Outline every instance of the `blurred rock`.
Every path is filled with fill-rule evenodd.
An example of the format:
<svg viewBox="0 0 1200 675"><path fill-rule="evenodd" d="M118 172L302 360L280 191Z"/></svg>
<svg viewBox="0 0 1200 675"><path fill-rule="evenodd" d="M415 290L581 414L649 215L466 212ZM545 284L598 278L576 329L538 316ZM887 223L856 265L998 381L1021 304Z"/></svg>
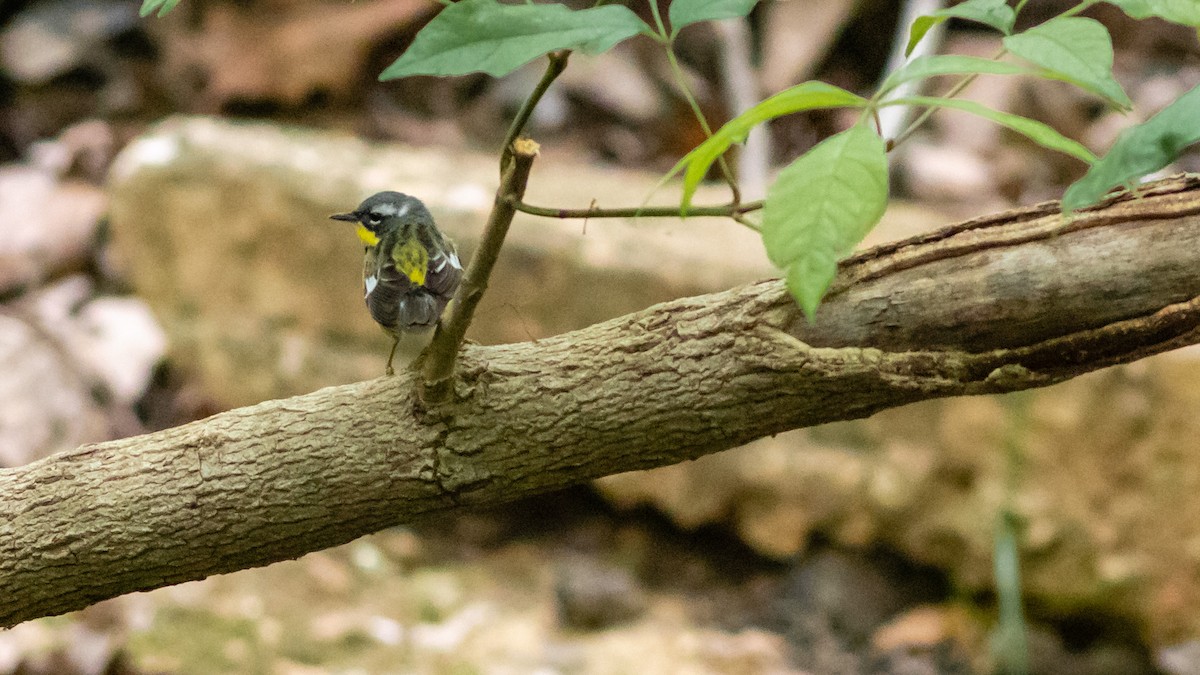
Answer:
<svg viewBox="0 0 1200 675"><path fill-rule="evenodd" d="M1163 647L1157 651L1156 665L1167 675L1200 675L1200 640L1192 640L1182 643Z"/></svg>
<svg viewBox="0 0 1200 675"><path fill-rule="evenodd" d="M775 600L775 609L784 623L795 617L809 617L827 623L850 648L858 649L869 645L872 634L887 621L909 606L939 599L945 592L944 585L934 572L915 568L892 556L872 556L854 552L829 549L819 551L801 560L782 582Z"/></svg>
<svg viewBox="0 0 1200 675"><path fill-rule="evenodd" d="M0 467L23 464L58 451L141 431L131 407L149 385L152 368L161 358L166 344L163 334L140 299L107 297L93 298L92 282L81 276L73 276L24 296L0 310L0 366L8 376L0 380Z"/></svg>
<svg viewBox="0 0 1200 675"><path fill-rule="evenodd" d="M46 280L69 269L81 267L92 254L101 217L107 205L104 193L93 186L77 182L60 182L52 172L21 165L0 166L0 220L4 225L0 230L0 296Z"/></svg>
<svg viewBox="0 0 1200 675"><path fill-rule="evenodd" d="M106 439L109 434L109 424L102 406L93 398L90 384L82 379L67 353L46 335L44 326L31 317L0 312L0 370L6 374L0 381L0 466L15 466L88 442Z"/></svg>
<svg viewBox="0 0 1200 675"><path fill-rule="evenodd" d="M155 368L162 360L166 351L166 337L143 300L131 297L98 297L80 308L71 334L62 336L64 342L90 374L104 383L106 392L116 404L131 407L145 391Z"/></svg>
<svg viewBox="0 0 1200 675"><path fill-rule="evenodd" d="M98 52L106 41L132 29L138 22L137 4L114 0L50 0L28 4L0 34L0 66L7 75L24 84L41 84L76 67L96 61Z"/></svg>
<svg viewBox="0 0 1200 675"><path fill-rule="evenodd" d="M378 48L383 39L403 30L433 8L423 0L369 0L353 3L314 1L290 2L209 2L179 9L148 25L158 38L161 77L186 109L215 112L235 103L295 107L314 97L348 98L367 76L372 80L378 73L363 73L371 51Z"/></svg>
<svg viewBox="0 0 1200 675"><path fill-rule="evenodd" d="M871 638L872 654L870 672L906 675L964 673L987 672L987 666L979 656L987 653L985 628L964 607L947 605L920 605L897 615L875 631Z"/></svg>
<svg viewBox="0 0 1200 675"><path fill-rule="evenodd" d="M60 177L76 171L86 179L97 184L102 182L115 150L115 136L110 124L97 119L80 122L65 129L55 139L35 142L28 148L31 164Z"/></svg>
<svg viewBox="0 0 1200 675"><path fill-rule="evenodd" d="M555 591L559 619L566 627L581 630L603 629L635 618L645 611L647 601L644 590L628 570L614 566L605 566L590 560L579 560L570 562L560 567Z"/></svg>

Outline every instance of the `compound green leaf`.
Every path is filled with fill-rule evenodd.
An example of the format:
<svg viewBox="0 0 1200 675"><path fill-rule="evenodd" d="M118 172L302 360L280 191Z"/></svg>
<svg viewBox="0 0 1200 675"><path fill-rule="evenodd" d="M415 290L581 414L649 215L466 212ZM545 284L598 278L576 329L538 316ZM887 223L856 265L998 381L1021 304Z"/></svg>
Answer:
<svg viewBox="0 0 1200 675"><path fill-rule="evenodd" d="M650 27L625 6L611 5L574 11L559 3L506 5L492 0L462 0L447 6L418 34L404 54L380 75L380 81L415 75L454 76L480 71L496 77L505 75L537 57L556 50L571 49L591 53L603 52L621 41L639 33L654 34Z"/></svg>
<svg viewBox="0 0 1200 675"><path fill-rule="evenodd" d="M1047 76L1069 82L1105 99L1120 109L1127 110L1132 106L1132 102L1112 76L1113 50L1109 33L1103 25L1092 19L1076 17L1058 17L1020 33L1003 38L1003 45L1012 53L1044 68Z"/></svg>
<svg viewBox="0 0 1200 675"><path fill-rule="evenodd" d="M807 110L844 107L860 108L869 104L866 99L838 87L817 81L809 81L787 89L755 105L720 128L713 135L682 158L664 178L664 182L685 168L682 207L685 212L697 188L715 161L735 143L743 142L753 127L774 118Z"/></svg>
<svg viewBox="0 0 1200 675"><path fill-rule="evenodd" d="M145 17L156 12L160 18L170 11L178 4L180 0L144 0L139 12L140 16Z"/></svg>
<svg viewBox="0 0 1200 675"><path fill-rule="evenodd" d="M1062 206L1064 211L1074 211L1096 203L1111 189L1118 186L1130 184L1133 180L1162 169L1175 160L1187 147L1200 141L1200 86L1197 86L1145 122L1123 131L1107 154L1096 162L1083 177L1070 186L1064 195Z"/></svg>
<svg viewBox="0 0 1200 675"><path fill-rule="evenodd" d="M747 16L759 0L672 0L668 15L672 32L676 33L685 26L703 21L742 17Z"/></svg>
<svg viewBox="0 0 1200 675"><path fill-rule="evenodd" d="M1110 4L1117 6L1132 18L1141 19L1156 17L1182 25L1200 28L1200 3L1195 0L1105 0Z"/></svg>
<svg viewBox="0 0 1200 675"><path fill-rule="evenodd" d="M836 273L838 261L849 253L882 218L888 200L888 176L885 145L878 135L865 125L859 124L821 142L781 171L768 193L763 209L762 236L769 257L774 264L785 269L788 288L810 320Z"/></svg>
<svg viewBox="0 0 1200 675"><path fill-rule="evenodd" d="M977 115L1020 133L1041 146L1070 155L1088 164L1096 161L1095 155L1083 145L1061 134L1046 124L1014 114L998 111L973 101L938 97L920 96L912 96L885 101L882 106L899 105L908 105L951 108Z"/></svg>
<svg viewBox="0 0 1200 675"><path fill-rule="evenodd" d="M1003 75L1028 74L1032 72L1030 68L1018 64L968 56L950 55L929 55L916 58L890 74L880 86L881 93L885 93L906 82L944 75L996 74Z"/></svg>
<svg viewBox="0 0 1200 675"><path fill-rule="evenodd" d="M916 18L910 30L910 35L906 50L906 55L911 54L916 46L932 27L950 18L961 18L985 24L1007 35L1011 33L1016 17L1014 10L1003 0L969 0L955 6Z"/></svg>

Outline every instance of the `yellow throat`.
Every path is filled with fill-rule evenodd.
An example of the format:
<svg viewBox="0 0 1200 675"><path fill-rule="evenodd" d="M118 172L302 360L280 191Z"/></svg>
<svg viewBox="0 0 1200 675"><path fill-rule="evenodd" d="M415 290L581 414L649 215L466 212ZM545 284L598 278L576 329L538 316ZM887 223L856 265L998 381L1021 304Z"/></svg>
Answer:
<svg viewBox="0 0 1200 675"><path fill-rule="evenodd" d="M356 228L356 232L361 241L368 246L377 246L380 240L378 236L360 223Z"/></svg>

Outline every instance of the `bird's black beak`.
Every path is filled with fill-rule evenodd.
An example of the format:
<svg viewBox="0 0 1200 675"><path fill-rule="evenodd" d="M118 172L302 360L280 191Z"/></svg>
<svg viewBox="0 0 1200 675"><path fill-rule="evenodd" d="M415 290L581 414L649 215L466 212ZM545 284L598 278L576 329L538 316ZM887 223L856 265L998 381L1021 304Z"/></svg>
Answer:
<svg viewBox="0 0 1200 675"><path fill-rule="evenodd" d="M352 212L350 213L344 213L334 214L328 217L331 219L348 222L359 222L359 218L357 214Z"/></svg>

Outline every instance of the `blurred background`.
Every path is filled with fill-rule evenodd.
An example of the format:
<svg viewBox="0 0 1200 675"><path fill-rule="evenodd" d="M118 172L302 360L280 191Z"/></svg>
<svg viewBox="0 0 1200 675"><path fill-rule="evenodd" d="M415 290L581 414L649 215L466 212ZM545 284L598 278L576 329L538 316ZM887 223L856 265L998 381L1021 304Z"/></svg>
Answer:
<svg viewBox="0 0 1200 675"><path fill-rule="evenodd" d="M485 512L450 514L284 563L108 601L72 615L33 621L0 633L0 673L989 673L1007 663L997 645L996 555L1019 555L1031 671L1041 673L1200 673L1200 421L1200 365L1191 349L1018 396L936 401L777 437L687 464L621 476ZM497 150L510 118L542 71L539 61L505 78L375 80L440 6L423 0L185 0L165 18L140 19L133 0L21 0L0 4L0 466L16 466L74 446L173 426L241 405L381 375L389 342L361 307L361 248L355 236L326 217L383 188L417 194L469 256L495 190ZM567 331L677 296L715 291L773 274L755 234L727 220L554 221L518 218L471 336L484 343L523 341ZM641 38L595 58L576 56L537 111L529 131L542 145L527 201L557 207L640 205L660 175L703 138L658 46ZM690 85L714 124L782 87L816 78L868 95L907 36L903 16L939 6L889 0L763 0L748 19L688 27L677 45ZM870 244L1058 195L1084 168L974 118L943 112L892 156L894 204ZM1126 117L1063 84L982 77L965 94L997 108L1034 117L1102 153L1121 129L1144 119L1200 82L1197 32L1156 21L1135 22L1104 4L1088 11L1114 35L1117 77L1137 105ZM853 120L835 111L782 118L736 159L746 192L759 195L773 170ZM939 52L991 56L998 36L970 23L952 22L930 40ZM1041 0L1025 8L1019 28L1044 20L1075 3ZM717 183L703 189L696 203L723 203L727 193ZM1194 152L1172 170L1200 170ZM1020 545L1005 549L1002 521Z"/></svg>

